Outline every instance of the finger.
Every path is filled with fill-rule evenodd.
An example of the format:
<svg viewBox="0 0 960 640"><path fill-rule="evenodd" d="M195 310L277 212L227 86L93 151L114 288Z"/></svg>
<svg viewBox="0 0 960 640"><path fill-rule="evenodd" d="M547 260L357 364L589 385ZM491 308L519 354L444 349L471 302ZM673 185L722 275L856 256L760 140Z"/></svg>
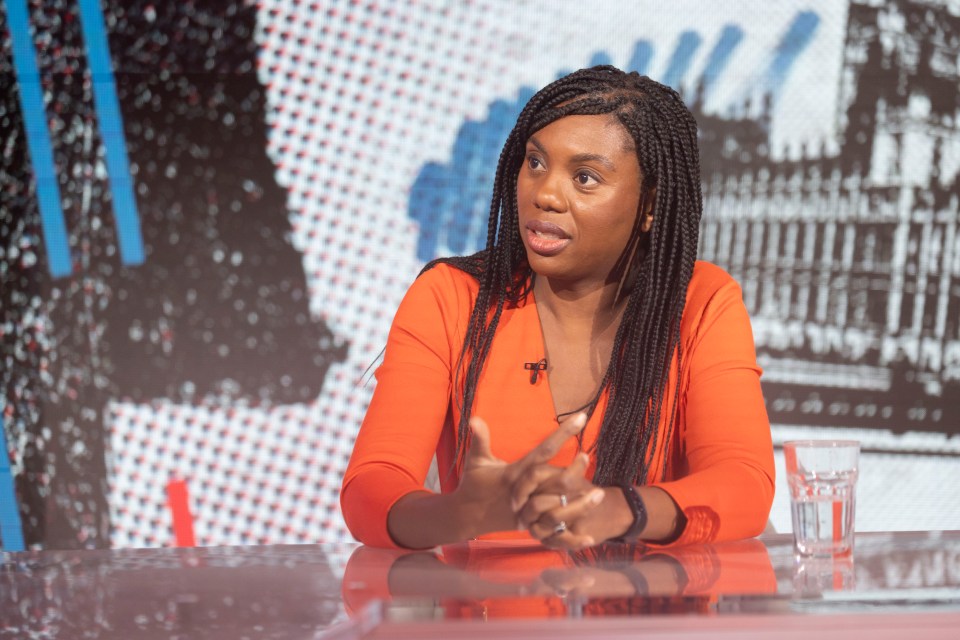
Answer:
<svg viewBox="0 0 960 640"><path fill-rule="evenodd" d="M557 477L553 479L558 485L557 490L563 490L572 488L583 484L590 459L586 453L580 452L575 457L572 463L565 468ZM548 482L542 489L549 492L552 488Z"/></svg>
<svg viewBox="0 0 960 640"><path fill-rule="evenodd" d="M533 493L538 490L544 482L553 477L557 476L563 472L562 468L556 467L549 465L538 465L527 468L514 483L512 489L512 505L515 512L523 508ZM561 491L552 493L561 493Z"/></svg>
<svg viewBox="0 0 960 640"><path fill-rule="evenodd" d="M604 497L603 489L597 488L572 501L565 507L560 507L547 511L536 521L529 526L528 530L533 537L544 542L548 538L558 535L558 528L561 523L575 523L587 513L601 503ZM567 531L576 527L568 526Z"/></svg>
<svg viewBox="0 0 960 640"><path fill-rule="evenodd" d="M480 417L475 416L470 418L469 423L472 435L466 455L468 461L473 460L480 461L494 458L491 450L489 428L486 422Z"/></svg>
<svg viewBox="0 0 960 640"><path fill-rule="evenodd" d="M519 528L523 529L527 529L540 519L543 515L552 509L561 507L560 494L537 494L530 497L523 507L517 514Z"/></svg>
<svg viewBox="0 0 960 640"><path fill-rule="evenodd" d="M530 452L511 466L515 468L515 477L532 465L545 464L556 455L565 443L573 436L581 432L586 423L586 415L582 412L565 421Z"/></svg>
<svg viewBox="0 0 960 640"><path fill-rule="evenodd" d="M575 531L568 529L562 533L551 536L541 541L544 546L569 550L578 550L596 545L596 541L590 536L584 534L580 534Z"/></svg>
<svg viewBox="0 0 960 640"><path fill-rule="evenodd" d="M534 493L564 495L569 498L579 496L592 486L585 478L586 469L589 465L589 456L581 452L567 468L561 469L547 465L538 465L527 469L514 484L512 490L512 505L515 512L520 512ZM529 511L525 517L531 522L537 519L538 515L534 517Z"/></svg>

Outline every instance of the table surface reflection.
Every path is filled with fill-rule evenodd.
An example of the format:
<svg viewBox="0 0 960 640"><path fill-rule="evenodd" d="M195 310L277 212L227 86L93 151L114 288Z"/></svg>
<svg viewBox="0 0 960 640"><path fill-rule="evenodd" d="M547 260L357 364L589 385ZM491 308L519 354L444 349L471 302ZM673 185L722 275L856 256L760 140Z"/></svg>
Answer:
<svg viewBox="0 0 960 640"><path fill-rule="evenodd" d="M317 545L0 553L0 638L233 638L488 637L636 637L772 637L849 637L852 630L878 637L957 637L960 620L960 531L857 534L855 554L845 558L797 560L788 535L773 535L745 541L667 549L613 543L575 554L549 550L534 543L481 541L443 547L429 552L401 552L350 545Z"/></svg>

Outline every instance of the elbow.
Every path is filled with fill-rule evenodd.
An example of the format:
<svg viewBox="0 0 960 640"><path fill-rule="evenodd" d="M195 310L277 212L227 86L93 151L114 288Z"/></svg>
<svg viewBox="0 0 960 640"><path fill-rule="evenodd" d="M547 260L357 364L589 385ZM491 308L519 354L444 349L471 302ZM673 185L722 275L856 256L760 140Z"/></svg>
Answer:
<svg viewBox="0 0 960 640"><path fill-rule="evenodd" d="M339 500L340 504L341 514L349 532L357 541L367 545L378 546L371 540L370 531L371 513L363 508L363 500L356 490L352 490L349 482L345 482L341 488Z"/></svg>
<svg viewBox="0 0 960 640"><path fill-rule="evenodd" d="M339 498L340 509L342 517L346 525L348 530L357 541L364 542L361 538L360 532L355 526L356 523L354 515L355 511L354 507L356 502L352 500L352 495L349 490L349 485L345 482L341 487Z"/></svg>
<svg viewBox="0 0 960 640"><path fill-rule="evenodd" d="M758 470L757 474L755 494L756 495L755 506L748 520L748 531L745 537L755 537L765 532L769 525L769 517L773 502L775 490L775 473L772 467L768 470Z"/></svg>
<svg viewBox="0 0 960 640"><path fill-rule="evenodd" d="M403 489L393 492L376 491L375 487L380 486L378 479L364 476L354 476L345 480L341 488L340 497L341 514L348 530L355 539L365 545L382 548L399 548L388 533L387 520L389 511L393 504L403 493Z"/></svg>

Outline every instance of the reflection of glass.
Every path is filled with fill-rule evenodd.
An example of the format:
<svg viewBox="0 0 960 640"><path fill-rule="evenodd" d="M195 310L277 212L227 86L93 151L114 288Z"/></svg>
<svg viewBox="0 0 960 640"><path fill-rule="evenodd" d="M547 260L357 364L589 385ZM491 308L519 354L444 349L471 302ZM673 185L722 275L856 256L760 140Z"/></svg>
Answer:
<svg viewBox="0 0 960 640"><path fill-rule="evenodd" d="M830 591L853 591L856 587L855 562L852 554L843 556L819 557L809 557L797 556L794 571L793 585L795 593L801 596L817 595Z"/></svg>
<svg viewBox="0 0 960 640"><path fill-rule="evenodd" d="M390 617L394 619L524 617L585 617L675 612L695 613L710 610L718 593L770 593L776 590L776 582L765 546L755 539L741 542L662 549L641 545L609 544L574 553L547 549L537 543L480 541L448 546L431 552L405 552L359 547L351 557L344 576L343 597L348 610L358 613L372 601L388 601Z"/></svg>
<svg viewBox="0 0 960 640"><path fill-rule="evenodd" d="M855 488L858 471L859 443L855 441L817 440L784 442L784 452L791 497L792 522L796 550L801 556L843 554L852 552L853 543L855 500Z"/></svg>

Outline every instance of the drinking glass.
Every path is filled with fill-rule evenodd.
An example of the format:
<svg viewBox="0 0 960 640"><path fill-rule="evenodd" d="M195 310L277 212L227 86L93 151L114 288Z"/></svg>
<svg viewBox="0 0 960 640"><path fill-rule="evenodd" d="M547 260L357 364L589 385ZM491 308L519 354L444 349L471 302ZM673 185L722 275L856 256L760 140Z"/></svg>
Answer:
<svg viewBox="0 0 960 640"><path fill-rule="evenodd" d="M855 493L859 460L859 442L850 440L806 440L784 442L784 451L791 498L791 508L795 550L802 556L831 556L849 554L853 549L855 506Z"/></svg>

